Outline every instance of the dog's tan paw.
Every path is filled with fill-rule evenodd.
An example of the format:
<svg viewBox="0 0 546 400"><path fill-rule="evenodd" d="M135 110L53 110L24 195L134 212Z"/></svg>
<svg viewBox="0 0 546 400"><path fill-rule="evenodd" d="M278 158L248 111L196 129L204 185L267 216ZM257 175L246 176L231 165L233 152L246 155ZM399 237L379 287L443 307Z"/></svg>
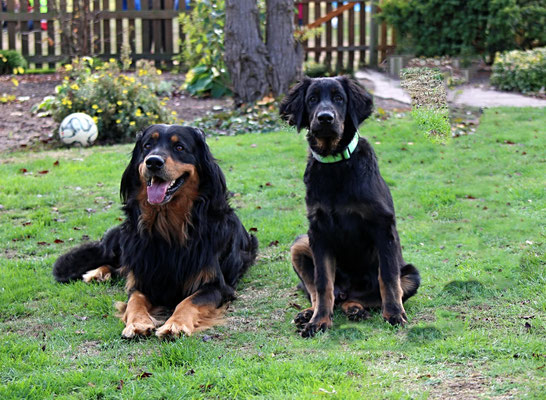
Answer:
<svg viewBox="0 0 546 400"><path fill-rule="evenodd" d="M92 281L98 282L102 282L111 279L112 274L110 268L107 266L102 266L98 268L93 270L88 271L84 274L82 276L83 281L87 283L94 282Z"/></svg>
<svg viewBox="0 0 546 400"><path fill-rule="evenodd" d="M132 323L127 325L122 332L122 337L126 339L131 339L140 336L148 336L152 333L155 328L155 324L151 323Z"/></svg>
<svg viewBox="0 0 546 400"><path fill-rule="evenodd" d="M192 326L190 327L183 323L171 321L167 321L164 325L157 329L156 334L157 337L161 338L176 337L180 337L182 333L190 337L194 330Z"/></svg>

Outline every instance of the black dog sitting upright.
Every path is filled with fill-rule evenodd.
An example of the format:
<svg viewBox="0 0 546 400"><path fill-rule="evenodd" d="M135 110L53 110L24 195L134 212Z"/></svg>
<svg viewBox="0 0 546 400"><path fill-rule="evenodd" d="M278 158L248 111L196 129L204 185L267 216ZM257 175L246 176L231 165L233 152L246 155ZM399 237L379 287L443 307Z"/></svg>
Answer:
<svg viewBox="0 0 546 400"><path fill-rule="evenodd" d="M257 250L257 239L249 235L228 203L225 177L210 152L202 132L194 128L171 125L152 125L138 138L132 154L132 158L122 177L121 191L126 219L122 224L108 231L101 241L82 245L61 256L54 265L53 274L58 281L64 282L75 279L94 280L106 280L113 274L123 275L127 278L128 303L121 306L122 318L126 325L122 333L125 338L151 334L157 327L156 335L160 337L186 335L213 325L221 315L226 302L231 300L238 280L255 259ZM169 319L160 327L153 315L161 309L175 309Z"/></svg>
<svg viewBox="0 0 546 400"><path fill-rule="evenodd" d="M312 307L301 312L295 317L295 323L302 329L301 336L312 336L318 331L331 327L334 304L340 305L342 310L350 319L359 320L368 317L368 309L381 307L383 316L391 325L407 323L403 302L416 293L420 283L420 277L416 268L403 260L400 243L396 227L394 207L390 191L380 174L375 154L367 140L358 136L358 127L373 111L372 97L357 82L345 77L305 79L292 88L281 104L280 115L299 130L306 127L310 153L304 177L309 224L308 235L299 236L291 247L292 264L310 299Z"/></svg>

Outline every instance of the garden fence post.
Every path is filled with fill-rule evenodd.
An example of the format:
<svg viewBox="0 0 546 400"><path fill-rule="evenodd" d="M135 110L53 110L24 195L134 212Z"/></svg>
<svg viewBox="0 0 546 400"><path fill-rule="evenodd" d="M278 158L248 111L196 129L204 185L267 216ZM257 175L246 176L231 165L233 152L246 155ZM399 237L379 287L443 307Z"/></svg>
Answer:
<svg viewBox="0 0 546 400"><path fill-rule="evenodd" d="M370 67L377 68L378 64L378 24L375 17L378 11L378 0L372 0L371 5L371 13L370 36L370 44L369 48L370 50Z"/></svg>

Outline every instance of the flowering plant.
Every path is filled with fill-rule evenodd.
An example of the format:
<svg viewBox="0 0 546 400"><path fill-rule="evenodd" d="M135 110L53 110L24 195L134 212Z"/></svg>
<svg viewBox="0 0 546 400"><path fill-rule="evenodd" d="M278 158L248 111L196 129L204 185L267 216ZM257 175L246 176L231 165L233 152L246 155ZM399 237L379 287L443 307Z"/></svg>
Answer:
<svg viewBox="0 0 546 400"><path fill-rule="evenodd" d="M138 66L135 74L122 74L116 61L112 59L99 65L91 58L87 58L76 59L70 64L64 66L65 77L61 85L56 87L56 96L45 100L37 109L48 109L56 122L60 122L68 115L75 112L82 112L90 115L98 126L100 141L108 143L133 141L137 133L148 125L155 123L176 123L175 112L169 112L165 106L167 98L160 99L149 85L151 80L150 74L160 75L160 70L151 69L147 64L145 73L140 72Z"/></svg>

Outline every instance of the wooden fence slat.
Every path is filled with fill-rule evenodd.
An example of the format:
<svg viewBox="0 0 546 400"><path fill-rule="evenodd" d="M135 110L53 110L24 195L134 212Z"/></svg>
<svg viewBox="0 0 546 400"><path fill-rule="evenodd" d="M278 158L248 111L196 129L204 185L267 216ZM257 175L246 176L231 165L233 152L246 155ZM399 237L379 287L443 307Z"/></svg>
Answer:
<svg viewBox="0 0 546 400"><path fill-rule="evenodd" d="M98 14L100 13L100 0L93 0L93 19L92 26L93 24L92 54L95 55L99 54L101 49L101 22L98 18Z"/></svg>
<svg viewBox="0 0 546 400"><path fill-rule="evenodd" d="M30 36L29 22L22 22L20 27L21 31L21 52L24 57L27 58L29 54L29 34ZM23 0L20 2L21 8L24 12L27 12L29 8L29 0Z"/></svg>
<svg viewBox="0 0 546 400"><path fill-rule="evenodd" d="M344 69L344 51L341 49L344 45L344 14L340 14L337 18L337 40L336 42L338 49L336 56L337 56L336 63L336 71L339 72Z"/></svg>
<svg viewBox="0 0 546 400"><path fill-rule="evenodd" d="M34 0L34 5L32 14L33 18L34 40L34 52L36 56L42 56L42 42L41 44L42 36L41 26L40 9L40 5L39 0ZM38 62L35 62L35 68L42 68L42 63Z"/></svg>
<svg viewBox="0 0 546 400"><path fill-rule="evenodd" d="M321 18L322 12L321 8L323 3L319 0L314 2L314 19L317 20ZM321 41L321 35L315 35L314 38L315 47L317 47L317 41L320 47ZM316 63L320 63L321 52L319 51L315 51L315 61Z"/></svg>
<svg viewBox="0 0 546 400"><path fill-rule="evenodd" d="M121 54L121 51L123 44L124 39L123 24L121 17L117 17L119 18L116 18L116 53L118 54L118 58ZM116 10L121 10L123 9L122 0L116 0L115 4L116 6Z"/></svg>
<svg viewBox="0 0 546 400"><path fill-rule="evenodd" d="M301 8L302 10L301 14L303 26L307 26L309 22L309 3L304 3ZM310 45L308 40L304 40L303 43L304 48L306 48ZM308 58L308 52L306 52L305 56L305 60L309 59Z"/></svg>
<svg viewBox="0 0 546 400"><path fill-rule="evenodd" d="M164 53L175 54L174 48L173 37L173 19L164 19L165 30L164 37L165 37L164 46ZM174 10L174 0L165 0L165 8L168 10ZM167 64L172 67L172 61L168 61ZM174 19L174 23L178 20Z"/></svg>
<svg viewBox="0 0 546 400"><path fill-rule="evenodd" d="M47 26L47 41L48 55L54 55L55 53L55 38L53 21L48 21L46 22ZM53 10L55 6L54 0L47 0L47 4L48 10ZM55 68L55 64L54 62L50 62L49 64L49 68ZM36 1L39 2L39 0Z"/></svg>
<svg viewBox="0 0 546 400"><path fill-rule="evenodd" d="M7 25L8 39L8 43L9 49L16 49L16 31L15 33L16 26L16 22L13 22L8 20ZM7 0L7 4L6 2L8 12L15 12L15 1L13 0Z"/></svg>
<svg viewBox="0 0 546 400"><path fill-rule="evenodd" d="M366 45L366 17L367 15L365 7L367 2L363 1L360 3L359 28L360 32L359 33L359 45L362 46ZM359 67L363 67L366 63L366 50L361 50L359 56Z"/></svg>
<svg viewBox="0 0 546 400"><path fill-rule="evenodd" d="M348 45L351 46L356 44L355 41L355 14L354 7L349 9L348 22ZM354 62L355 54L354 50L348 50L348 64L347 66L349 71L354 71Z"/></svg>
<svg viewBox="0 0 546 400"><path fill-rule="evenodd" d="M110 25L110 19L104 19L102 23L102 52L109 54L113 53L112 48L111 36ZM109 10L109 0L103 0L103 6L102 10ZM99 18L101 17L103 13L99 13Z"/></svg>
<svg viewBox="0 0 546 400"><path fill-rule="evenodd" d="M151 34L152 36L151 27L151 20L143 17L142 22L142 53L149 53L151 46ZM148 2L147 0L141 1L141 8L143 11L149 9ZM144 14L145 15L148 13Z"/></svg>
<svg viewBox="0 0 546 400"><path fill-rule="evenodd" d="M332 45L332 21L328 21L326 27L326 42L325 46L327 47L331 47ZM325 59L325 64L329 71L332 67L332 51L327 49ZM329 14L332 10L332 4L328 2L326 5L326 14Z"/></svg>
<svg viewBox="0 0 546 400"><path fill-rule="evenodd" d="M131 49L131 53L133 56L136 52L135 37L135 18L133 17L134 18L129 18L129 42ZM134 11L135 9L135 0L127 0L127 7L128 11Z"/></svg>

